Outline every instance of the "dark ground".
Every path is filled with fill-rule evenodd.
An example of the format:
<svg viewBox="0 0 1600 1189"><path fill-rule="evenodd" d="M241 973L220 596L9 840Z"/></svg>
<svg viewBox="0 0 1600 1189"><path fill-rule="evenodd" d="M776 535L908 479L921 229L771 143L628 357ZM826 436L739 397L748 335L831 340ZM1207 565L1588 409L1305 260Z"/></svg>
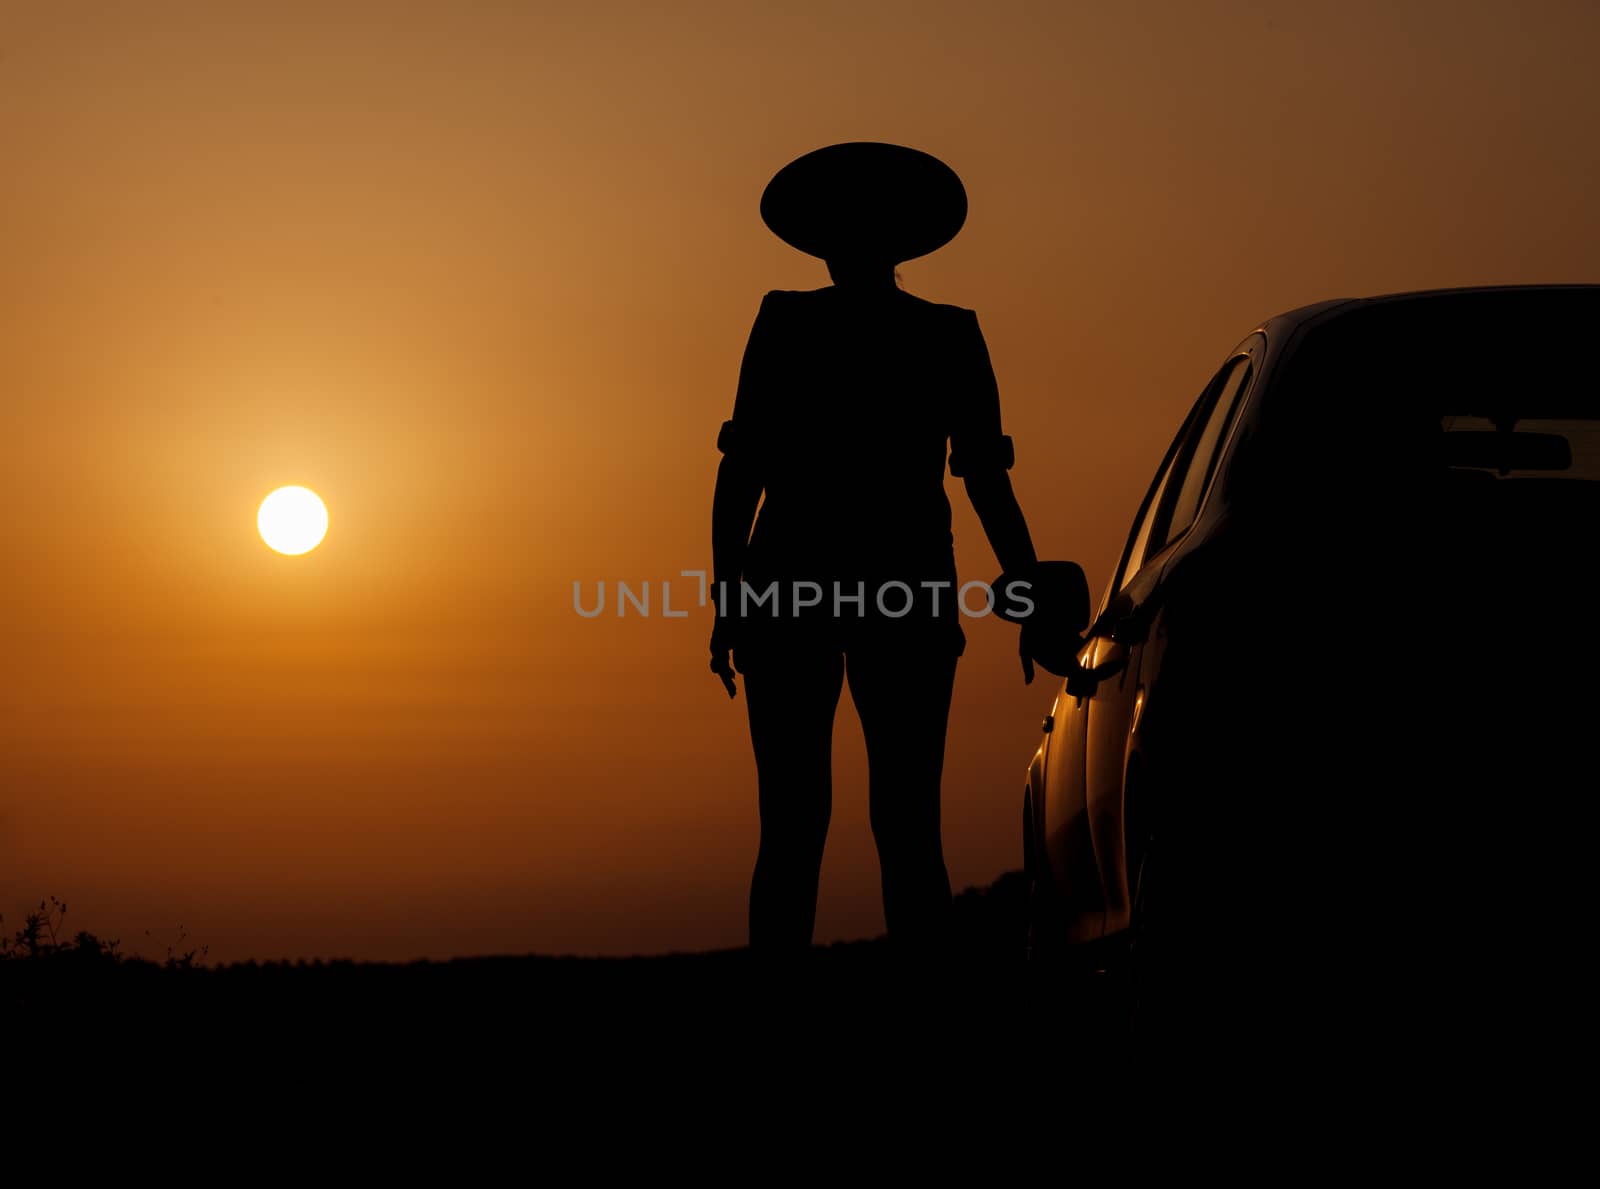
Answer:
<svg viewBox="0 0 1600 1189"><path fill-rule="evenodd" d="M149 1027L202 1028L214 1034L289 1029L521 1032L540 1036L552 1050L623 1044L692 1048L710 1041L843 1028L863 1036L912 1035L932 1021L936 1032L958 1027L986 1045L1015 1046L1022 1002L1042 981L1024 962L1026 884L1021 873L1009 873L987 888L966 890L955 899L955 944L936 960L896 957L883 938L816 947L804 961L773 965L741 949L644 957L491 956L405 963L335 961L204 964L197 955L179 955L165 962L119 957L90 935L28 940L7 922L8 957L0 962L0 1012L14 1019ZM1078 978L1072 996L1097 995L1101 1010L1115 1015L1110 984Z"/></svg>
<svg viewBox="0 0 1600 1189"><path fill-rule="evenodd" d="M1330 1067L1370 1068L1393 1060L1442 1070L1492 1055L1483 1039L1458 1052L1459 1032L1423 1048L1429 1011L1354 1015L1342 983L1298 983L1252 945L1207 957L1174 980L1165 1016L1124 966L1107 974L1025 960L1025 879L1012 873L956 898L954 945L936 959L897 956L882 938L815 948L805 960L774 965L741 950L623 958L493 956L407 963L286 962L207 965L189 953L160 962L118 957L86 933L33 938L8 920L0 974L0 1012L16 1074L175 1072L201 1098L208 1084L277 1086L285 1079L326 1106L363 1090L494 1099L503 1110L535 1092L581 1118L603 1119L615 1100L693 1116L705 1091L742 1112L765 1110L758 1093L776 1087L826 1113L841 1099L889 1110L895 1093L929 1101L960 1095L969 1108L1005 1114L1039 1104L1038 1091L1084 1093L1114 1105L1139 1078L1145 1095L1251 1069L1257 1088L1302 1080ZM1392 1004L1386 971L1359 972L1377 1004ZM937 1162L939 1135L916 1141Z"/></svg>

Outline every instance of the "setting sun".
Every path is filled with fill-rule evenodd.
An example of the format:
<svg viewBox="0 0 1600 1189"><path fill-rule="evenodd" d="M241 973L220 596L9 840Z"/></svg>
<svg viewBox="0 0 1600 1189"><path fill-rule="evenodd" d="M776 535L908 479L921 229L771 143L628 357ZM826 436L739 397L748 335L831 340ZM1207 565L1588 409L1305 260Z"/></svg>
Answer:
<svg viewBox="0 0 1600 1189"><path fill-rule="evenodd" d="M275 490L262 501L257 518L259 532L265 543L277 552L288 555L304 554L317 547L325 537L329 521L327 509L321 499L309 489L298 486L287 486Z"/></svg>

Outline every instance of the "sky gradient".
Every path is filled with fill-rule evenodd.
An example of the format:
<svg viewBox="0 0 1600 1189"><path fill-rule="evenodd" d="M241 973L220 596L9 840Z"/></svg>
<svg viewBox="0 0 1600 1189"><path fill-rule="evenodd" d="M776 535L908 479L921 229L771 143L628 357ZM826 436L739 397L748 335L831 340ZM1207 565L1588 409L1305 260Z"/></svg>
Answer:
<svg viewBox="0 0 1600 1189"><path fill-rule="evenodd" d="M0 651L0 909L8 922L48 893L72 903L75 923L158 955L180 922L218 958L439 956L534 951L625 953L740 945L756 837L754 774L743 712L706 669L707 618L578 618L571 584L668 579L707 564L716 437L761 294L826 284L824 267L771 237L756 212L762 186L791 157L835 140L894 140L940 155L966 180L972 213L954 243L901 269L908 290L979 311L1018 455L1013 479L1041 555L1081 561L1098 598L1144 486L1184 411L1234 344L1265 316L1324 298L1453 285L1600 280L1599 6L1589 3L864 4L152 3L0 2ZM1022 685L1011 626L970 622L951 720L944 811L947 860L958 889L1019 866L1019 792L1055 682ZM846 701L837 723L835 809L819 906L820 941L882 930L859 728ZM272 554L254 530L259 500L286 483L316 489L332 514L327 541L300 559ZM990 579L997 568L958 484L950 483L961 577Z"/></svg>

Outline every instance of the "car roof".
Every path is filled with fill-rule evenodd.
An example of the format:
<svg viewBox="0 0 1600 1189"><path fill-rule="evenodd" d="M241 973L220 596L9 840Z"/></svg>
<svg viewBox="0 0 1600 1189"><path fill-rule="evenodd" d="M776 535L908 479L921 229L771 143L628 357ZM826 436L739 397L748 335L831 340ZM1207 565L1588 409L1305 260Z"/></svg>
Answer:
<svg viewBox="0 0 1600 1189"><path fill-rule="evenodd" d="M1600 284L1545 284L1462 287L1407 291L1356 298L1339 298L1302 306L1267 319L1256 329L1270 338L1283 337L1315 321L1382 304L1420 302L1471 295L1549 295L1561 293L1583 294L1591 297L1600 296Z"/></svg>

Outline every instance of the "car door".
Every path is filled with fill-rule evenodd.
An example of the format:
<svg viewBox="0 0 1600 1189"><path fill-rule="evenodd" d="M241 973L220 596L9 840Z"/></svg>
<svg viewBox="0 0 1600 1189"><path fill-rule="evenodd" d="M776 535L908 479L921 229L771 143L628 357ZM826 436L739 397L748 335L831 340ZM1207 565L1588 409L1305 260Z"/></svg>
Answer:
<svg viewBox="0 0 1600 1189"><path fill-rule="evenodd" d="M1187 419L1176 450L1124 559L1116 590L1088 632L1094 650L1089 674L1078 682L1084 701L1084 795L1089 832L1101 885L1098 896L1103 908L1102 935L1116 932L1129 924L1136 854L1130 862L1128 830L1131 740L1143 709L1146 685L1157 658L1151 654L1152 629L1163 605L1163 577L1169 561L1197 519L1221 449L1241 405L1252 372L1249 347L1234 352L1201 394Z"/></svg>
<svg viewBox="0 0 1600 1189"><path fill-rule="evenodd" d="M1042 795L1036 800L1037 833L1063 939L1074 943L1094 940L1103 934L1105 917L1104 887L1089 822L1086 790L1086 748L1090 681L1078 675L1065 681L1045 722ZM1187 420L1167 451L1136 514L1130 533L1101 607L1100 623L1120 592L1123 576L1139 568L1129 560L1142 557L1174 460L1187 434ZM1093 672L1101 641L1090 635L1076 654L1081 674Z"/></svg>

